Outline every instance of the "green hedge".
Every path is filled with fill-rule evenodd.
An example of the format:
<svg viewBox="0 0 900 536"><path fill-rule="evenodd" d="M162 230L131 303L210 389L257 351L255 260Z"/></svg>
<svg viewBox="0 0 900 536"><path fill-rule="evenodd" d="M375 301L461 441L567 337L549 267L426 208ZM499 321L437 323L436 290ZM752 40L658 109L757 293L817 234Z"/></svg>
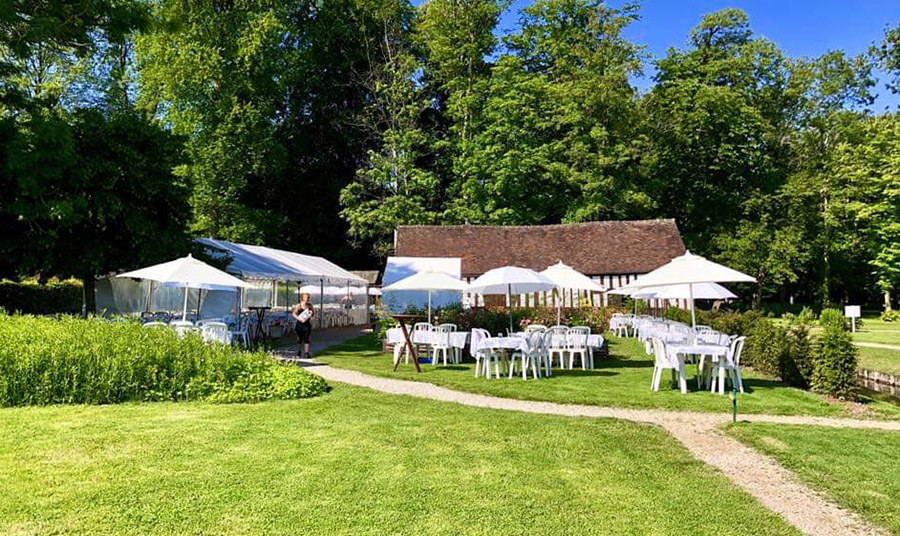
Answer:
<svg viewBox="0 0 900 536"><path fill-rule="evenodd" d="M857 379L858 352L847 329L845 320L838 310L823 310L821 317L824 330L816 342L816 356L814 364L811 384L813 389L820 393L844 399L856 399L857 393L858 377Z"/></svg>
<svg viewBox="0 0 900 536"><path fill-rule="evenodd" d="M280 364L267 354L246 352L230 346L204 343L198 336L178 337L172 330L145 328L134 322L108 322L97 319L84 320L72 317L53 318L0 315L0 406L42 405L64 403L105 404L129 401L202 400L241 402L280 398L300 398L316 396L328 388L323 379L294 366Z"/></svg>
<svg viewBox="0 0 900 536"><path fill-rule="evenodd" d="M726 310L697 310L695 312L696 324L709 326L718 331L732 335L739 336L749 335L751 329L761 317L760 313L756 311L747 311L743 312ZM673 307L668 307L662 315L667 319L691 325L691 320L690 310Z"/></svg>
<svg viewBox="0 0 900 536"><path fill-rule="evenodd" d="M81 282L76 280L69 280L58 282L51 282L42 285L33 280L18 282L6 280L0 280L0 307L9 313L38 314L80 314L82 309L83 294Z"/></svg>
<svg viewBox="0 0 900 536"><path fill-rule="evenodd" d="M457 325L458 329L468 331L474 327L486 329L492 334L505 333L509 328L509 311L504 307L476 307L465 309L459 304L453 304L442 308L433 314L434 323L452 323ZM562 308L561 313L561 324L569 326L581 325L590 327L593 333L602 333L608 330L609 322L613 309L602 307L578 307L576 308ZM557 309L550 307L531 307L529 308L513 308L513 324L516 329L521 329L530 324L537 324L552 326L557 324Z"/></svg>
<svg viewBox="0 0 900 536"><path fill-rule="evenodd" d="M808 329L802 323L787 327L780 326L768 319L762 318L756 320L749 329L742 357L742 363L750 366L762 373L779 378L791 385L807 389L811 380L814 358L811 347Z"/></svg>

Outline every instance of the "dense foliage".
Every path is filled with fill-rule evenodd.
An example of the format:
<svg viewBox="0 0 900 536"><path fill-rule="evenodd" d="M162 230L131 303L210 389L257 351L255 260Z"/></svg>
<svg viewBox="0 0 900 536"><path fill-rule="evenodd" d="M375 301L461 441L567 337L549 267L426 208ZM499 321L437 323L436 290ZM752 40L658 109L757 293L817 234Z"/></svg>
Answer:
<svg viewBox="0 0 900 536"><path fill-rule="evenodd" d="M39 314L79 314L82 309L82 284L76 280L52 281L42 284L34 280L15 282L7 280L0 280L0 308L8 313Z"/></svg>
<svg viewBox="0 0 900 536"><path fill-rule="evenodd" d="M488 330L492 334L506 333L510 327L509 312L505 307L487 307L465 308L457 304L441 308L434 313L433 324L448 323L456 324L459 330L468 331L474 327ZM610 316L615 311L611 308L597 307L579 307L561 309L560 325L571 326L587 326L591 328L592 333L603 333L608 329ZM556 308L540 307L513 308L512 314L514 328L520 330L531 324L550 326L557 325L557 312Z"/></svg>
<svg viewBox="0 0 900 536"><path fill-rule="evenodd" d="M811 385L814 391L845 399L855 399L857 395L858 380L857 375L858 351L844 322L833 321L825 324L822 333L818 336L815 347L816 356L813 364ZM831 315L836 319L837 315Z"/></svg>
<svg viewBox="0 0 900 536"><path fill-rule="evenodd" d="M408 0L112 1L63 0L58 2L14 2L0 13L0 183L0 223L13 231L0 236L0 275L77 276L89 285L94 275L157 260L158 252L185 250L188 232L323 254L348 266L377 264L390 250L396 225L434 223L535 224L629 218L675 217L689 249L754 275L759 283L748 290L755 306L765 299L799 303L879 302L889 309L900 278L900 116L871 110L881 75L889 91L900 91L900 28L889 28L869 52L853 56L835 49L814 58L792 57L772 41L755 33L745 12L731 8L703 15L682 46L654 59L626 35L641 13L638 4L611 5L599 0L535 0L519 10L517 23L500 38L498 25L510 3L503 0L428 0L414 7ZM635 90L633 77L652 65L655 75L646 93Z"/></svg>
<svg viewBox="0 0 900 536"><path fill-rule="evenodd" d="M64 403L105 404L129 401L192 400L201 399L224 402L243 402L270 399L302 398L320 395L327 387L324 380L297 367L279 364L266 354L245 352L229 346L205 343L197 336L179 337L170 329L145 329L139 323L85 320L68 317L59 319L1 315L0 320L0 406L38 405Z"/></svg>
<svg viewBox="0 0 900 536"><path fill-rule="evenodd" d="M797 324L790 327L783 327L768 319L758 319L749 331L742 356L742 363L750 366L762 373L781 379L791 385L807 388L811 379L814 356L813 355L807 327L801 324Z"/></svg>

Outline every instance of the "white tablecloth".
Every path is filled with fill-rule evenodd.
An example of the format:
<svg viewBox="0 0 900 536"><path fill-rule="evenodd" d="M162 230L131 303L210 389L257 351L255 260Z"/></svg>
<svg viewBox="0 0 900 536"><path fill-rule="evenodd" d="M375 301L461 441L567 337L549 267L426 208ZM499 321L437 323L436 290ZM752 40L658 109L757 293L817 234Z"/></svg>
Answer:
<svg viewBox="0 0 900 536"><path fill-rule="evenodd" d="M413 331L411 338L414 344L425 344L432 345L443 341L445 337L449 339L449 347L464 349L470 332L461 331L446 333L441 333L430 331L418 330L420 331ZM401 328L398 327L389 329L386 334L386 339L389 344L405 344Z"/></svg>
<svg viewBox="0 0 900 536"><path fill-rule="evenodd" d="M679 363L681 356L688 355L706 355L711 356L715 361L726 356L729 349L729 346L701 344L694 345L686 344L667 344L666 347L669 361L675 365Z"/></svg>
<svg viewBox="0 0 900 536"><path fill-rule="evenodd" d="M528 342L524 337L512 336L510 337L496 337L484 338L477 344L476 351L493 350L501 349L528 352Z"/></svg>
<svg viewBox="0 0 900 536"><path fill-rule="evenodd" d="M586 346L597 349L602 348L605 341L602 335L596 334L591 334L587 336ZM522 338L527 339L529 335L524 332L518 332L513 334L514 336Z"/></svg>

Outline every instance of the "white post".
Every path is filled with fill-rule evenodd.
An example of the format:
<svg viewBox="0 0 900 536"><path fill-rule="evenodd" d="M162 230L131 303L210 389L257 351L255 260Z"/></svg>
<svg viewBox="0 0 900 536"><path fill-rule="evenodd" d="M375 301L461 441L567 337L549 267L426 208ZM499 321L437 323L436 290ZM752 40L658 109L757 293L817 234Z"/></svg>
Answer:
<svg viewBox="0 0 900 536"><path fill-rule="evenodd" d="M561 325L561 306L559 300L557 300L557 325ZM561 292L561 288L557 287L556 292L559 293Z"/></svg>
<svg viewBox="0 0 900 536"><path fill-rule="evenodd" d="M695 316L694 302L693 293L693 286L692 282L689 286L690 309L691 313L692 329L696 327Z"/></svg>
<svg viewBox="0 0 900 536"><path fill-rule="evenodd" d="M186 285L184 288L184 295L183 314L182 321L186 321L186 316L188 304L188 295L189 289Z"/></svg>
<svg viewBox="0 0 900 536"><path fill-rule="evenodd" d="M509 316L510 328L510 332L514 331L513 330L512 304L511 299L511 284L508 284L507 300Z"/></svg>
<svg viewBox="0 0 900 536"><path fill-rule="evenodd" d="M432 292L430 289L428 292L428 323L430 324L432 320L432 307L431 298Z"/></svg>
<svg viewBox="0 0 900 536"><path fill-rule="evenodd" d="M320 300L319 321L319 327L322 328L324 320L324 280L320 278Z"/></svg>

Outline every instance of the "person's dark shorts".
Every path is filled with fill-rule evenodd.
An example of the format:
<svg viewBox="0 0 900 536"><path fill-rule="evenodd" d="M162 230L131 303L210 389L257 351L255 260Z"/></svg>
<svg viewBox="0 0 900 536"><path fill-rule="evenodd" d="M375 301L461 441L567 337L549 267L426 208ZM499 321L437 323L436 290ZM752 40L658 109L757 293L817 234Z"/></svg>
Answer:
<svg viewBox="0 0 900 536"><path fill-rule="evenodd" d="M309 322L296 322L295 331L297 335L299 343L308 344L310 343L310 339L312 328Z"/></svg>

